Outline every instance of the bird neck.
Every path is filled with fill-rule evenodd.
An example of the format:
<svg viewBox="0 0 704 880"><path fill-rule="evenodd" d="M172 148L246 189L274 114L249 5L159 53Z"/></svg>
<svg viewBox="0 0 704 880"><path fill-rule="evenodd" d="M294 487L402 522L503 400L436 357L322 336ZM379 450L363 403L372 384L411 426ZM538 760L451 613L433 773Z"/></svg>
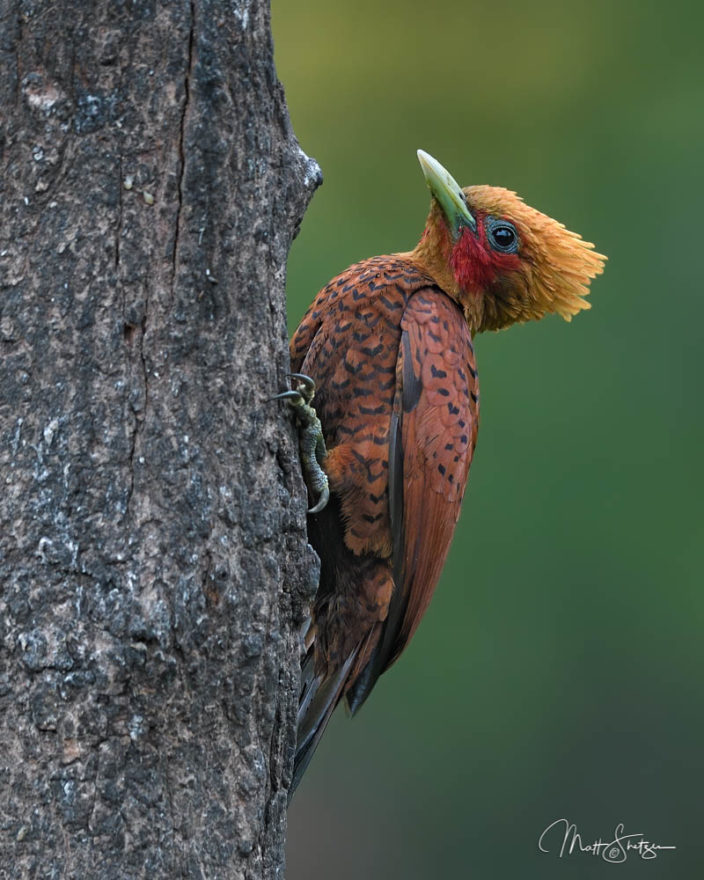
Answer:
<svg viewBox="0 0 704 880"><path fill-rule="evenodd" d="M463 311L472 334L476 333L481 325L483 314L483 297L481 293L469 292L461 288L453 264L453 254L454 242L441 210L437 203L433 200L424 231L418 244L413 251L403 255L412 262L422 271L431 276L442 290L459 304Z"/></svg>

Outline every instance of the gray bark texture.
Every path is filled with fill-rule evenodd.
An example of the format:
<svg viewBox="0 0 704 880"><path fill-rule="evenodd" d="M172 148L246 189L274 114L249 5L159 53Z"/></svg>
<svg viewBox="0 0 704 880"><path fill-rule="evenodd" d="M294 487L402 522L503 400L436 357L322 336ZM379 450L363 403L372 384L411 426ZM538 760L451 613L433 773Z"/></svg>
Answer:
<svg viewBox="0 0 704 880"><path fill-rule="evenodd" d="M305 498L291 418L283 405L266 400L284 385L287 367L284 285L287 250L321 174L298 148L274 69L267 0L0 0L0 353L0 878L270 878L282 876L286 801L295 731L299 625L318 576L305 534Z"/></svg>

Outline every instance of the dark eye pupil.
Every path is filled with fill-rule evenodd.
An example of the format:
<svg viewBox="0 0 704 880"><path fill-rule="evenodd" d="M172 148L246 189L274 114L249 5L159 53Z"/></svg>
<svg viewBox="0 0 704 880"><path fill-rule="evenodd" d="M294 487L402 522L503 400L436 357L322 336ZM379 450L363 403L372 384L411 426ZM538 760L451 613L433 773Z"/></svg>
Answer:
<svg viewBox="0 0 704 880"><path fill-rule="evenodd" d="M506 226L500 226L493 230L493 236L496 244L502 247L509 247L513 244L515 237L513 230Z"/></svg>

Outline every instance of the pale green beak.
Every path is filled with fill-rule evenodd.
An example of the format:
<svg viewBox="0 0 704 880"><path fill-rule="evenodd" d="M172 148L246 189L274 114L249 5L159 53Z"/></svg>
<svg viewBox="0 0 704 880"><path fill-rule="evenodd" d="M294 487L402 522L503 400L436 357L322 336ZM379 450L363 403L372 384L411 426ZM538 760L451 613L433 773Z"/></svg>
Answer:
<svg viewBox="0 0 704 880"><path fill-rule="evenodd" d="M432 194L441 206L453 234L456 238L462 226L466 226L476 232L477 226L476 221L469 209L463 192L451 174L434 158L422 150L418 150L417 155L427 183Z"/></svg>

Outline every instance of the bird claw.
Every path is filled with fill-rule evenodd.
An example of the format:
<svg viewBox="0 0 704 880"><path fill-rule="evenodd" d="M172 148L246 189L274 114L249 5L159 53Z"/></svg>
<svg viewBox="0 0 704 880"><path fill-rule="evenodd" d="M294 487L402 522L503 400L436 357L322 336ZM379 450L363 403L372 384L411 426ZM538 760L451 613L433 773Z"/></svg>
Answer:
<svg viewBox="0 0 704 880"><path fill-rule="evenodd" d="M289 391L282 392L270 398L270 400L281 400L300 401L302 395L298 391L294 390L287 390ZM292 404L295 406L297 404Z"/></svg>
<svg viewBox="0 0 704 880"><path fill-rule="evenodd" d="M327 454L320 421L312 404L315 391L315 382L309 376L299 373L290 373L289 377L295 380L296 384L294 388L275 395L272 399L285 401L292 407L295 413L299 436L300 458L305 481L311 496L319 499L308 511L309 514L316 514L323 510L329 501L330 493L328 479L321 465Z"/></svg>
<svg viewBox="0 0 704 880"><path fill-rule="evenodd" d="M305 374L299 373L289 373L287 376L298 381L298 386L297 391L305 398L306 403L310 404L315 394L315 383L313 379Z"/></svg>
<svg viewBox="0 0 704 880"><path fill-rule="evenodd" d="M325 477L325 484L320 494L319 500L313 507L309 508L307 512L310 514L316 514L322 511L326 507L330 497L330 493L326 474Z"/></svg>

